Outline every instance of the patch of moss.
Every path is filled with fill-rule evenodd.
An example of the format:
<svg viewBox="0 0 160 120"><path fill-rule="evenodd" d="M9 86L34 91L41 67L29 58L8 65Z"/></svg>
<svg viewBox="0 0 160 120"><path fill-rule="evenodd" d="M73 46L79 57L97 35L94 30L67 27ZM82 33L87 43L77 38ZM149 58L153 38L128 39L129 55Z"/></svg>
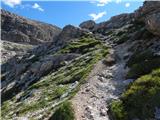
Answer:
<svg viewBox="0 0 160 120"><path fill-rule="evenodd" d="M65 102L57 109L53 115L49 120L74 120L75 118L74 113L74 109L72 108L72 104L69 102L67 101Z"/></svg>
<svg viewBox="0 0 160 120"><path fill-rule="evenodd" d="M125 115L123 117L127 118L127 120L138 118L141 120L147 120L154 119L154 115L155 107L160 107L160 85L160 68L147 75L145 75L139 78L132 84L129 87L122 95L120 102L113 102L111 106L111 112L113 113L112 115L118 119L116 120L121 120L121 115Z"/></svg>
<svg viewBox="0 0 160 120"><path fill-rule="evenodd" d="M82 54L92 51L90 50L95 50L93 48L98 44L100 44L100 41L98 41L93 38L88 37L84 38L84 36L82 39L75 41L74 41L67 45L60 51L58 52L63 53L78 53Z"/></svg>

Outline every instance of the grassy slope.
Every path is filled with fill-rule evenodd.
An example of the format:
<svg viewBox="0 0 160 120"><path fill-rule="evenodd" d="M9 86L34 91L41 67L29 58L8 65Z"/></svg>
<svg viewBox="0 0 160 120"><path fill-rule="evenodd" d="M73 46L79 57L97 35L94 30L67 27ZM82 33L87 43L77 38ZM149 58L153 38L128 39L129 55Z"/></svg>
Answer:
<svg viewBox="0 0 160 120"><path fill-rule="evenodd" d="M129 120L135 118L140 118L141 120L148 119L146 120L153 119L154 117L155 107L160 107L160 85L160 69L156 69L151 73L147 75L145 75L137 79L134 83L129 86L127 90L123 93L121 98L120 101L116 101L112 102L111 109L112 114L116 120Z"/></svg>
<svg viewBox="0 0 160 120"><path fill-rule="evenodd" d="M44 118L50 114L52 114L54 110L57 105L53 106L55 104L59 101L65 102L65 98L70 98L76 91L78 87L82 84L89 73L92 69L94 64L98 62L101 59L107 54L107 48L100 42L91 37L86 37L88 38L82 38L79 40L73 41L58 52L55 54L73 53L77 53L81 55L81 56L71 61L66 65L58 70L58 71L51 73L43 78L39 81L31 86L25 91L24 91L19 94L20 98L19 100L15 97L10 100L4 102L2 106L2 117L4 120L13 118L14 114L16 114L16 116L24 116L29 115L30 119L34 119L35 118L41 114ZM44 109L47 109L42 112L33 116L29 113L34 113ZM76 82L77 81L78 81L78 85L72 88L70 87L73 86ZM37 92L32 92L35 91ZM65 94L68 93L67 95ZM24 100L22 99L25 98Z"/></svg>

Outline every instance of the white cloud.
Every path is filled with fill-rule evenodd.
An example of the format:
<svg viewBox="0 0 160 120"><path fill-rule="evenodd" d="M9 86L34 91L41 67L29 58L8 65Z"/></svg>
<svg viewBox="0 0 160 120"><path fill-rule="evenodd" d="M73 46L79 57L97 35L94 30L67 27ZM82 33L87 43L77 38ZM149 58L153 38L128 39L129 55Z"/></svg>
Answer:
<svg viewBox="0 0 160 120"><path fill-rule="evenodd" d="M130 3L126 3L125 6L126 7L130 7Z"/></svg>
<svg viewBox="0 0 160 120"><path fill-rule="evenodd" d="M32 7L33 8L43 12L44 10L39 4L35 3Z"/></svg>
<svg viewBox="0 0 160 120"><path fill-rule="evenodd" d="M2 0L3 3L11 7L13 7L17 5L20 5L21 4L21 0Z"/></svg>
<svg viewBox="0 0 160 120"><path fill-rule="evenodd" d="M112 1L110 0L99 0L97 6L104 6L110 2Z"/></svg>
<svg viewBox="0 0 160 120"><path fill-rule="evenodd" d="M117 4L123 1L121 0L116 0L116 2Z"/></svg>
<svg viewBox="0 0 160 120"><path fill-rule="evenodd" d="M96 13L89 14L90 18L91 16L94 21L95 21L99 19L105 15L106 15L106 14L105 10L104 12L99 12L101 13L95 14Z"/></svg>

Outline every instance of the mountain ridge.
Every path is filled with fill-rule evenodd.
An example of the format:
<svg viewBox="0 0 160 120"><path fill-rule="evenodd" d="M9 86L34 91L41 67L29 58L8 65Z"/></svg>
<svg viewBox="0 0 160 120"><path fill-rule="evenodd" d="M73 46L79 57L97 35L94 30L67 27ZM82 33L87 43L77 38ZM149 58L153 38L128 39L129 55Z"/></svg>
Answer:
<svg viewBox="0 0 160 120"><path fill-rule="evenodd" d="M159 36L160 32L158 28L159 24L160 2L145 1L142 7L130 14L123 14L113 17L108 21L97 24L93 21L89 20L82 23L77 27L70 25L65 26L58 34L55 39L45 43L37 45L37 47L29 49L21 55L13 55L2 64L1 74L2 84L2 119L6 120L11 119L22 120L20 119L51 120L99 120L103 119L110 120L135 120L154 119L158 120L160 117L160 103L159 105L160 97L159 92L160 88L159 83L160 79L159 74L160 62L160 47ZM20 44L16 43L14 49ZM14 46L12 43L7 46ZM2 54L2 58L7 55ZM5 49L12 50L10 47ZM80 104L81 101L84 104ZM4 27L2 27L3 32Z"/></svg>

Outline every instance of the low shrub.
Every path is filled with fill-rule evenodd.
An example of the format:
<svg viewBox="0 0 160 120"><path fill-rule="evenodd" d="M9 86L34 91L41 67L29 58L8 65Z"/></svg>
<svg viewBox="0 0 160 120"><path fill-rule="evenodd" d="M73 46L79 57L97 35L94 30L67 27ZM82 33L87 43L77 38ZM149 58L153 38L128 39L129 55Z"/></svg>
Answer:
<svg viewBox="0 0 160 120"><path fill-rule="evenodd" d="M111 105L111 112L114 117L118 120L126 119L129 120L136 118L138 118L141 120L149 120L154 119L155 106L156 107L160 107L160 85L160 68L147 75L145 75L137 79L134 83L130 85L128 89L123 93L121 98L120 101L113 102Z"/></svg>
<svg viewBox="0 0 160 120"><path fill-rule="evenodd" d="M126 120L127 118L126 119L127 115L127 114L125 110L124 111L124 107L122 101L113 101L111 105L111 109L110 107L112 114L112 116L114 120Z"/></svg>
<svg viewBox="0 0 160 120"><path fill-rule="evenodd" d="M68 102L65 102L57 109L53 115L49 120L74 120L75 116L74 115L74 109L72 108L72 104L71 103L67 101Z"/></svg>
<svg viewBox="0 0 160 120"><path fill-rule="evenodd" d="M134 64L148 60L150 60L154 58L153 52L151 50L147 50L143 52L139 52L139 51L134 53L128 61L127 64L128 67L130 67Z"/></svg>
<svg viewBox="0 0 160 120"><path fill-rule="evenodd" d="M148 60L135 64L132 65L128 73L127 74L126 78L137 78L141 76L142 75L148 74L149 73L153 70L160 67L160 58L155 58L151 60Z"/></svg>

